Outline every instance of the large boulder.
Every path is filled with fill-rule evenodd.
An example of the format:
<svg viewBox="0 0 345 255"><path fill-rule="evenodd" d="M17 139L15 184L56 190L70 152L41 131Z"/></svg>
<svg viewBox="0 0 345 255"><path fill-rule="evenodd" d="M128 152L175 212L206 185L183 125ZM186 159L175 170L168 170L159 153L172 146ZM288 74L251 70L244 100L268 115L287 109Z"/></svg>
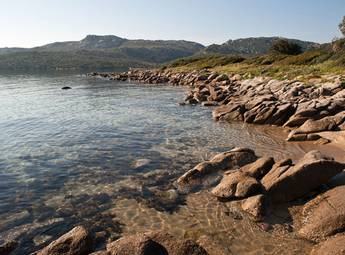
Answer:
<svg viewBox="0 0 345 255"><path fill-rule="evenodd" d="M345 234L340 234L333 237L332 237L325 241L320 243L320 244L315 246L311 252L310 255L344 255L345 253Z"/></svg>
<svg viewBox="0 0 345 255"><path fill-rule="evenodd" d="M244 198L255 194L261 191L262 187L260 182L246 173L240 170L234 172L224 176L222 180L212 191L213 195L219 198L231 199L232 198Z"/></svg>
<svg viewBox="0 0 345 255"><path fill-rule="evenodd" d="M319 120L315 120L311 119L307 120L303 125L296 129L294 133L297 134L306 134L319 132L324 131L328 131L335 130L345 119L345 112L342 112L334 116L331 116L325 117Z"/></svg>
<svg viewBox="0 0 345 255"><path fill-rule="evenodd" d="M323 156L319 151L312 151L304 155L302 159L298 161L296 165L292 166L288 164L282 164L273 168L261 181L265 188L271 202L278 203L291 201L300 197L301 197L314 189L325 183L334 176L341 172L345 168L344 164L335 161L334 159Z"/></svg>
<svg viewBox="0 0 345 255"><path fill-rule="evenodd" d="M188 171L177 180L176 183L177 188L181 191L188 191L194 187L202 184L204 178L209 175L217 173L217 172L232 169L236 169L247 164L252 162L258 159L253 150L245 148L235 148L233 150L218 154L209 161L203 162L197 165L192 169Z"/></svg>
<svg viewBox="0 0 345 255"><path fill-rule="evenodd" d="M228 199L233 198L244 198L249 196L254 195L262 191L262 184L257 180L261 178L270 170L274 163L274 159L270 157L262 157L255 161L254 163L248 164L235 171L230 170L226 172L223 178L219 184L212 190L212 194L219 198L224 198Z"/></svg>
<svg viewBox="0 0 345 255"><path fill-rule="evenodd" d="M177 255L207 255L208 253L199 245L195 242L191 240L182 238L177 239L171 235L167 233L163 232L147 232L133 235L125 236L119 239L114 242L107 245L107 250L110 255Z"/></svg>
<svg viewBox="0 0 345 255"><path fill-rule="evenodd" d="M77 226L70 231L51 243L46 247L37 253L37 255L85 255L89 254L92 250L93 246L92 238L88 230L81 226Z"/></svg>
<svg viewBox="0 0 345 255"><path fill-rule="evenodd" d="M303 218L302 223L302 227L298 230L299 235L310 240L317 241L323 240L327 237L335 234L345 229L345 186L340 186L332 189L320 195L314 199L308 202L304 207L302 213Z"/></svg>

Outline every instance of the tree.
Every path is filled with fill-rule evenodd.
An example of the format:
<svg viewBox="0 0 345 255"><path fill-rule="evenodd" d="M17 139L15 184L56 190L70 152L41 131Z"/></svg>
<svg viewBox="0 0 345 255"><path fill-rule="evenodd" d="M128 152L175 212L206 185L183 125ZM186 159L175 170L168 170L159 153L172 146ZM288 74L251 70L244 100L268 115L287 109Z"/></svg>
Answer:
<svg viewBox="0 0 345 255"><path fill-rule="evenodd" d="M302 53L302 49L301 46L296 43L290 41L285 39L277 39L272 45L270 49L270 52L274 54L278 54L295 55Z"/></svg>
<svg viewBox="0 0 345 255"><path fill-rule="evenodd" d="M343 35L345 36L345 16L344 16L341 23L339 24L339 28Z"/></svg>

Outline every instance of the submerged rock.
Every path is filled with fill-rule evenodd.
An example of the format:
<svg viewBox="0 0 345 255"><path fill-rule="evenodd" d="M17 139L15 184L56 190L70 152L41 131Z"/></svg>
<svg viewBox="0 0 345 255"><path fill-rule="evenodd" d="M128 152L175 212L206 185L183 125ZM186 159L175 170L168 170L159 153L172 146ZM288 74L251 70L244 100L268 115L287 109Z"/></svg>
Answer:
<svg viewBox="0 0 345 255"><path fill-rule="evenodd" d="M61 254L68 255L85 255L89 254L92 250L93 242L90 234L85 228L81 226L77 226L70 231L51 243L46 247L37 253L37 255L63 255Z"/></svg>
<svg viewBox="0 0 345 255"><path fill-rule="evenodd" d="M202 247L192 240L181 238L178 239L167 233L163 232L145 232L147 233L142 233L123 237L114 242L107 245L107 251L112 255L155 255L206 255L208 254Z"/></svg>
<svg viewBox="0 0 345 255"><path fill-rule="evenodd" d="M151 163L151 160L150 159L146 159L142 158L144 159L139 159L135 160L131 163L131 167L135 169L143 168L144 167Z"/></svg>

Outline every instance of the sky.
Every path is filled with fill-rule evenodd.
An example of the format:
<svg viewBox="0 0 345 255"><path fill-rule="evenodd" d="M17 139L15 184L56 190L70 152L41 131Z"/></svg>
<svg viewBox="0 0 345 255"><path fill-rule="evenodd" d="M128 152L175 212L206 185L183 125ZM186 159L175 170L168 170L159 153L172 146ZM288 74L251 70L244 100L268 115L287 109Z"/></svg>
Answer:
<svg viewBox="0 0 345 255"><path fill-rule="evenodd" d="M89 34L106 35L110 34L130 39L179 39L194 41L207 45L215 43L222 43L230 39L264 36L280 36L324 43L331 41L334 37L339 36L338 25L345 14L345 0L154 0L0 0L0 47L30 47L43 45L51 42L80 40Z"/></svg>

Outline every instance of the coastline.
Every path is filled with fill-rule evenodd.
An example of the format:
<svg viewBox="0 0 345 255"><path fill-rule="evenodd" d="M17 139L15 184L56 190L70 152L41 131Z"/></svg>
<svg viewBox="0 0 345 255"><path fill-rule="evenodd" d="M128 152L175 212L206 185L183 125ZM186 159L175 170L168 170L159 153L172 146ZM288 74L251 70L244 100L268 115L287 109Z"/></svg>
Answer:
<svg viewBox="0 0 345 255"><path fill-rule="evenodd" d="M341 147L343 139L343 131L319 131L311 134L320 135L317 139L296 140L288 142L298 144L304 152L299 156L288 158L272 157L269 152L264 155L247 148L237 148L218 154L211 158L198 164L177 179L174 185L179 194L188 193L186 207L192 211L206 203L208 207L206 209L212 216L197 214L184 223L192 229L194 225L209 221L211 216L215 225L219 220L229 228L236 232L235 226L242 228L247 227L247 231L261 239L272 238L271 251L289 254L296 252L319 254L315 249L338 237L333 235L342 227L332 221L334 233L323 230L324 222L319 227L315 222L325 203L334 204L333 200L328 201L323 194L330 193L330 198L339 196L342 190L336 190L345 183L342 170L344 166L344 148ZM136 254L136 249L165 249L171 254L182 254L193 249L195 255L201 254L222 255L234 252L245 253L236 236L231 236L221 244L213 241L211 232L204 232L189 234L188 229L182 234L171 229L169 233L156 230L146 231L144 227L129 224L119 239L105 242L105 238L96 233L89 232L86 226L78 226L56 240L35 254L59 254L59 247L63 247L75 255L76 249L87 254L120 254L125 251L129 254ZM212 107L214 112L230 103L232 98L238 99L237 93L243 81L239 75L227 76L221 74L213 75L217 81L205 83L205 76L198 72L186 74L168 72L139 70L122 73L92 73L89 77L123 81L129 80L143 84L147 83L154 84L169 83L176 86L183 85L189 88L189 94L179 106L200 104L204 107ZM272 128L269 124L252 121L246 121L243 117L245 112L235 115L227 111L227 118L214 118L218 121L243 122L250 128L257 128L271 132L285 140L289 135L300 127L287 127L282 124ZM142 211L138 216L142 217L153 211L132 200L123 200L123 206L140 207ZM248 107L259 96L255 94L246 102L237 101L235 107ZM258 105L247 109L248 112L257 107L267 106L268 110L262 112L268 112L273 105L264 100L258 100ZM125 223L129 220L123 209L115 207L114 211ZM10 251L17 244L9 242L1 247ZM344 210L340 210L340 215L328 212L330 216L343 217ZM320 170L320 166L328 168L330 173L323 174ZM173 222L182 219L172 214L169 220ZM183 207L182 212L190 218L192 213ZM213 83L215 88L213 101L208 99L212 94ZM320 238L315 237L315 231L323 231ZM314 171L320 179L315 180L311 177ZM285 242L280 247L274 246L274 242ZM317 147L320 152L308 152ZM248 243L248 247L255 248L254 243ZM341 197L340 209L345 203ZM264 115L259 111L251 120L255 119L258 114ZM276 172L285 178L277 178ZM290 118L296 114L297 110L291 113ZM276 197L275 193L287 195ZM201 93L209 94L205 99ZM329 221L328 215L321 215ZM290 193L294 188L298 193ZM175 191L168 196L176 196ZM217 215L212 215L216 207ZM302 184L312 182L311 186ZM266 82L270 84L281 81ZM314 122L319 119L311 117ZM101 249L94 247L100 244ZM250 82L257 81L254 77ZM279 99L272 102L280 103ZM235 192L231 189L235 185ZM276 113L273 109L271 115ZM295 251L291 247L296 246ZM311 218L312 222L307 221Z"/></svg>

